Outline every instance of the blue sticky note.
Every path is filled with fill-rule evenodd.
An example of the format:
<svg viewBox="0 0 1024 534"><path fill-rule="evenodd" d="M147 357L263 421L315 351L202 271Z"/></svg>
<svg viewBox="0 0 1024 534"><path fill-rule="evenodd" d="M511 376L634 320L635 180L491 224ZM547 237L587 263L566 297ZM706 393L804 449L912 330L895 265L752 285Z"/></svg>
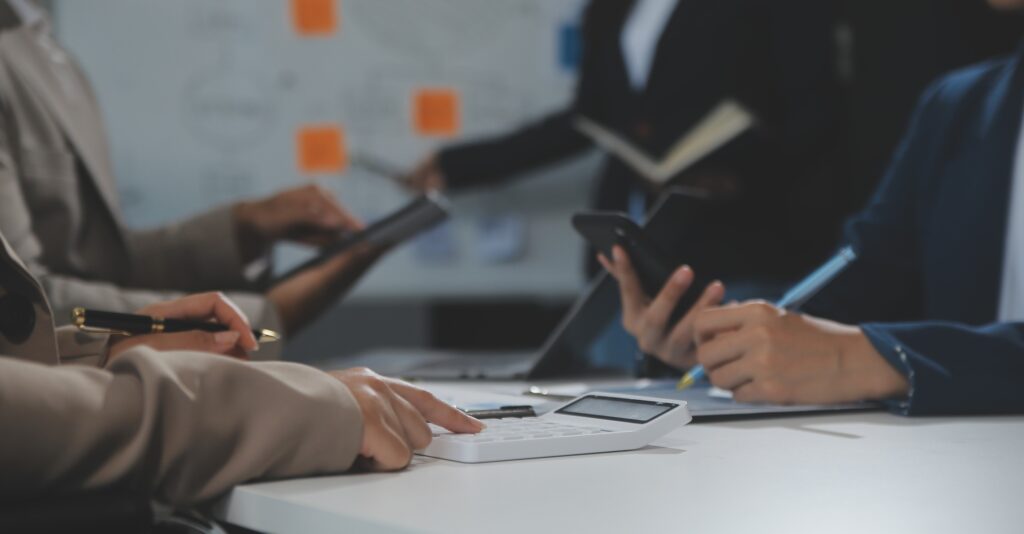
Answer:
<svg viewBox="0 0 1024 534"><path fill-rule="evenodd" d="M457 254L457 246L454 228L451 221L446 221L424 232L416 238L413 245L415 258L420 262L430 264L447 263L453 261Z"/></svg>
<svg viewBox="0 0 1024 534"><path fill-rule="evenodd" d="M567 72L574 72L578 70L582 57L582 38L580 25L574 22L572 23L565 23L560 26L558 30L559 34L558 42L559 46L558 55L558 62L560 67Z"/></svg>
<svg viewBox="0 0 1024 534"><path fill-rule="evenodd" d="M514 262L522 258L526 250L527 227L526 222L522 217L513 215L488 215L480 218L477 222L477 253L480 260L486 264L500 264Z"/></svg>

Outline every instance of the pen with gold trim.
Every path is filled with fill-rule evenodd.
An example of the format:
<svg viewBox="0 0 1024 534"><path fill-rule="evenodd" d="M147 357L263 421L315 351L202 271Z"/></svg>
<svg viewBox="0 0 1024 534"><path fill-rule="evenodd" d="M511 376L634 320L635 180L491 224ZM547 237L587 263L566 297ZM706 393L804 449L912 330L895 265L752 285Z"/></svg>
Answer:
<svg viewBox="0 0 1024 534"><path fill-rule="evenodd" d="M72 310L72 323L82 331L130 336L157 333L168 333L192 331L219 332L230 330L227 325L209 322L155 317L140 315L105 311L89 310L79 307ZM257 341L262 343L275 342L282 338L278 333L268 329L253 329L252 331Z"/></svg>

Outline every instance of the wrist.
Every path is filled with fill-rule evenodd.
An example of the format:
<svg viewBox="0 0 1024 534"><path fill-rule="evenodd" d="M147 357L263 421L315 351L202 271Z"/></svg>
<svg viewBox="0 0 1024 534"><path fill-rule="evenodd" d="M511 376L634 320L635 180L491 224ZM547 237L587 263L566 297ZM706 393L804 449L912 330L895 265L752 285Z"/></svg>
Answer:
<svg viewBox="0 0 1024 534"><path fill-rule="evenodd" d="M839 334L841 338L839 355L843 386L849 398L863 400L882 400L906 396L909 390L909 382L901 373L892 367L876 349L860 328L851 327L850 331Z"/></svg>

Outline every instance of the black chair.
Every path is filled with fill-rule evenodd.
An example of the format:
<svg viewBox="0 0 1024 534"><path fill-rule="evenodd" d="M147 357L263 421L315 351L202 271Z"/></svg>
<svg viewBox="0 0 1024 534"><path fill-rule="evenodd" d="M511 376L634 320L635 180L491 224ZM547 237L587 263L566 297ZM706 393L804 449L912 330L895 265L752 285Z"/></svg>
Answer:
<svg viewBox="0 0 1024 534"><path fill-rule="evenodd" d="M154 523L154 511L148 498L125 493L107 492L95 492L70 495L50 496L29 500L0 503L0 532L6 532L26 534L99 532L112 534L150 532Z"/></svg>
<svg viewBox="0 0 1024 534"><path fill-rule="evenodd" d="M220 525L195 510L177 510L152 503L147 496L124 492L102 491L96 492L49 496L28 500L17 500L0 503L0 532L24 534L78 534L83 532L109 534L257 534L252 531L237 527Z"/></svg>

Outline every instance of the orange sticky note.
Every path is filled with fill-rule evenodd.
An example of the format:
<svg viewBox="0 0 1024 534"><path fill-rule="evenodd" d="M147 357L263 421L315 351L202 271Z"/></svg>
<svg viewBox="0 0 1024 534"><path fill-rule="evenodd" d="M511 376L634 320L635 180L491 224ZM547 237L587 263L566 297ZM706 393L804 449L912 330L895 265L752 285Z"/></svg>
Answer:
<svg viewBox="0 0 1024 534"><path fill-rule="evenodd" d="M341 126L332 124L307 125L300 128L296 133L297 156L298 167L301 172L307 174L317 174L340 173L348 166L348 156L344 132Z"/></svg>
<svg viewBox="0 0 1024 534"><path fill-rule="evenodd" d="M325 36L333 35L337 31L339 19L338 6L339 0L291 0L291 11L294 28L299 35L310 37Z"/></svg>
<svg viewBox="0 0 1024 534"><path fill-rule="evenodd" d="M459 133L460 125L460 100L459 93L453 88L424 88L414 92L413 103L413 124L415 132L420 135L431 136L453 136Z"/></svg>

